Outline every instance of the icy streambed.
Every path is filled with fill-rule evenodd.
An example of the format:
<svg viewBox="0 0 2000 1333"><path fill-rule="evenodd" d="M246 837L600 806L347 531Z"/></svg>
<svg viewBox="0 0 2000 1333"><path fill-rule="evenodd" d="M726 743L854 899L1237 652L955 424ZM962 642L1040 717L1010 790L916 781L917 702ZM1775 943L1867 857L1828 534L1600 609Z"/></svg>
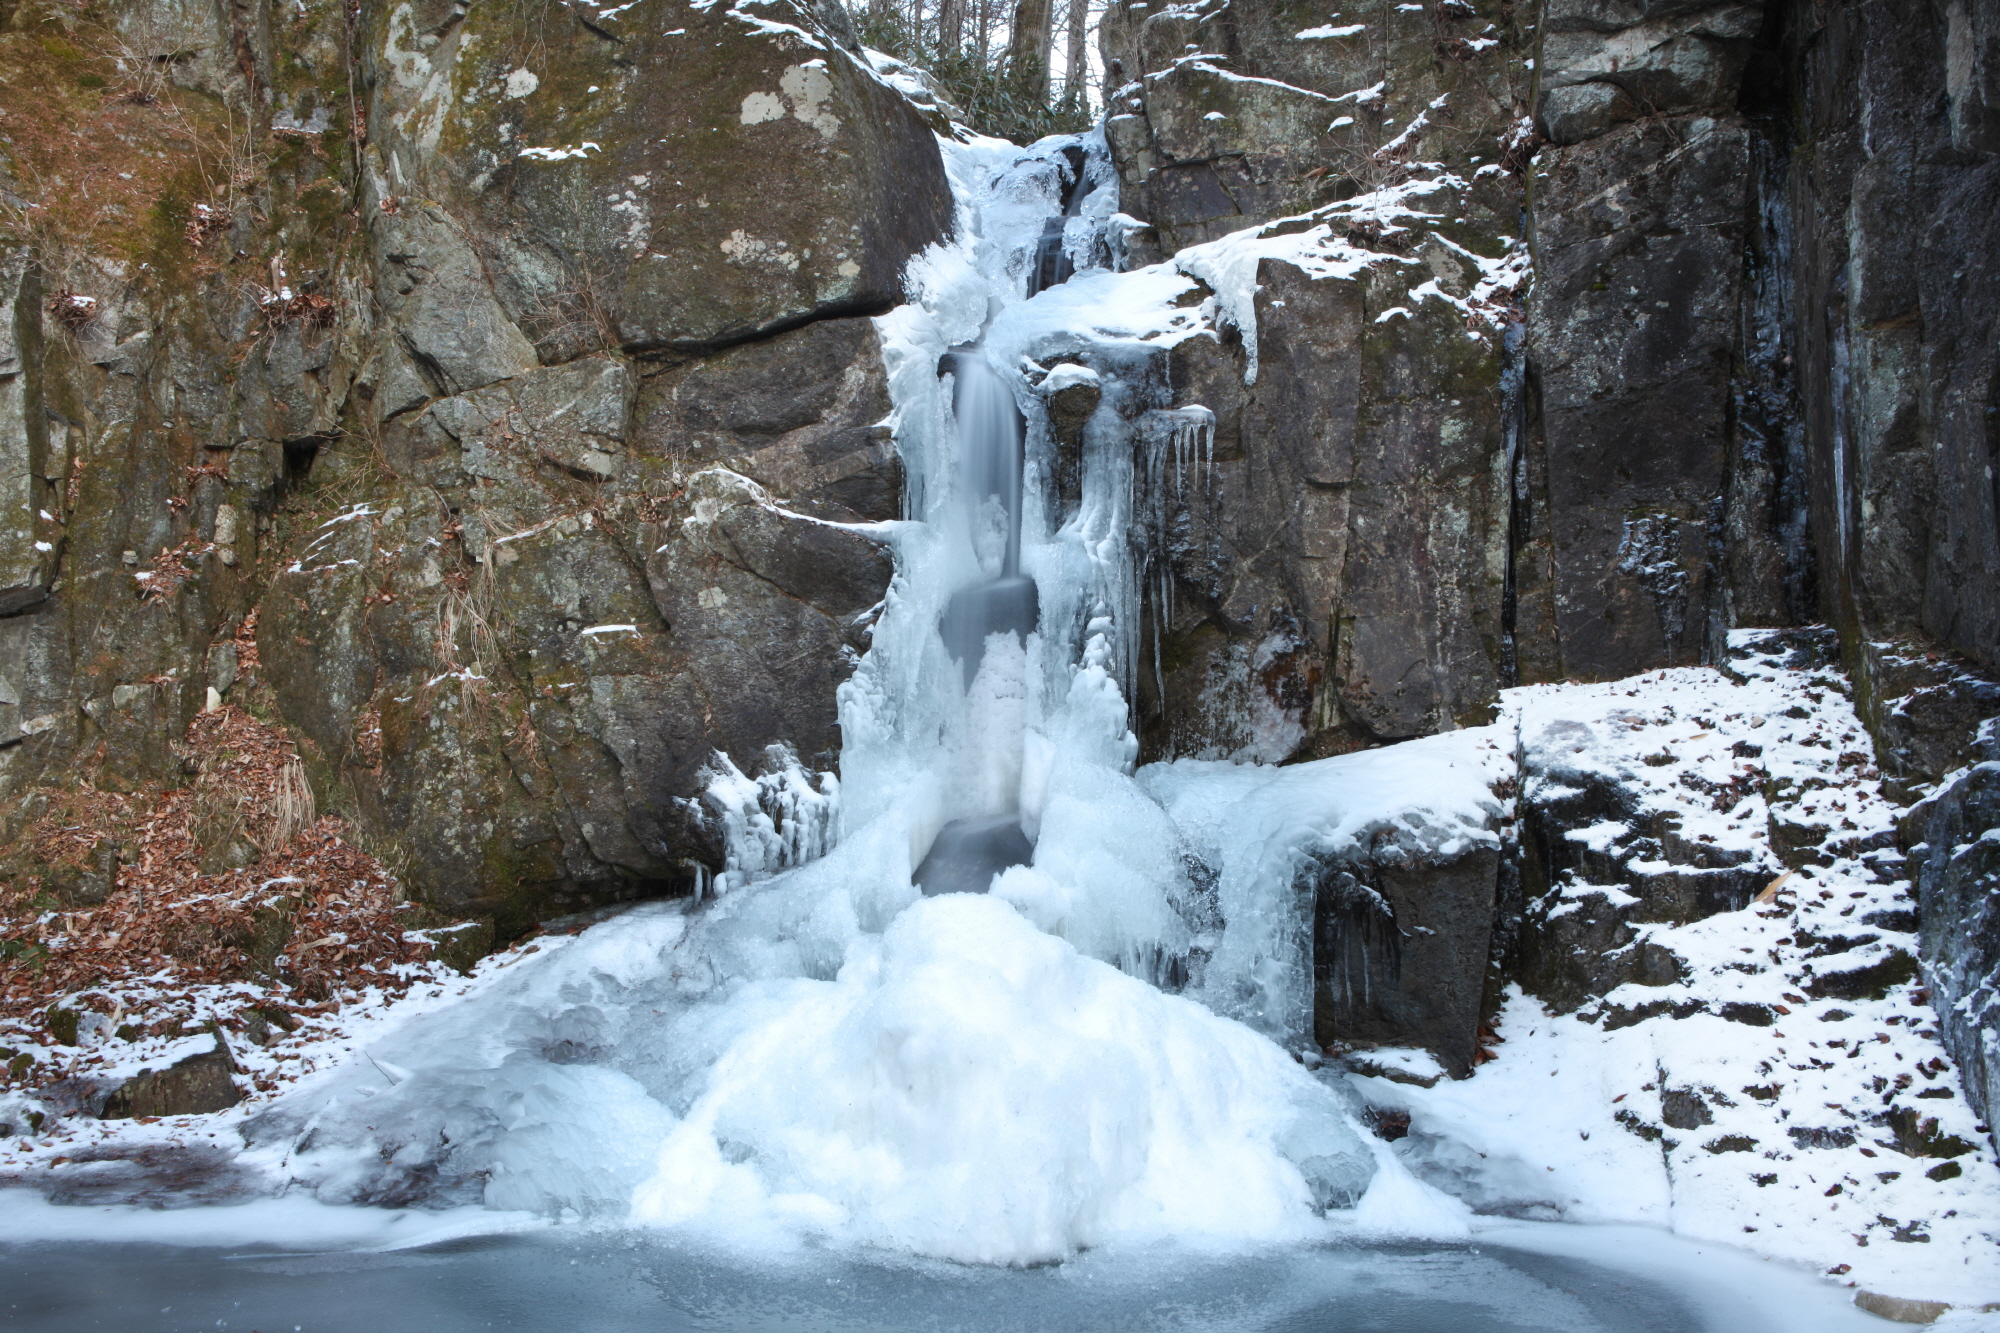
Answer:
<svg viewBox="0 0 2000 1333"><path fill-rule="evenodd" d="M385 1328L676 1333L680 1330L967 1330L1120 1329L1130 1333L1241 1330L1433 1333L1843 1333L1884 1327L1808 1277L1731 1251L1636 1229L1501 1223L1462 1244L1318 1244L1215 1255L1156 1248L1095 1253L1059 1266L1020 1270L818 1255L755 1265L639 1232L560 1229L459 1235L468 1219L277 1203L203 1212L201 1229L178 1229L160 1214L118 1209L54 1209L16 1198L0 1203L43 1242L0 1246L0 1322L21 1333L107 1328L160 1330L291 1329L301 1333L371 1333ZM320 1248L285 1251L255 1237L266 1231L320 1240ZM204 1242L198 1249L158 1243L168 1234Z"/></svg>

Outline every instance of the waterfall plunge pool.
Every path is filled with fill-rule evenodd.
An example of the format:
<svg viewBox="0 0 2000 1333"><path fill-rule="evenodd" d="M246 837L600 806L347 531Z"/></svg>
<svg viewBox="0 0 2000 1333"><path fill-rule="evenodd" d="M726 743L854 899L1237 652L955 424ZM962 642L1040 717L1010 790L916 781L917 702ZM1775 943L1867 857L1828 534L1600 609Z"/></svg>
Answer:
<svg viewBox="0 0 2000 1333"><path fill-rule="evenodd" d="M762 1330L1104 1330L1452 1333L1791 1333L1833 1333L1884 1326L1845 1302L1845 1294L1800 1272L1735 1251L1636 1228L1500 1222L1465 1244L1320 1244L1227 1254L1160 1248L1092 1252L1060 1265L1008 1270L815 1251L759 1263L634 1231L566 1228L465 1236L391 1249L277 1250L268 1240L185 1249L137 1238L168 1234L176 1213L77 1209L120 1240L0 1245L0 1319L13 1331L258 1329L265 1333L386 1333L390 1330L590 1330L594 1333ZM253 1209L196 1209L212 1229ZM57 1230L80 1235L91 1222L79 1216Z"/></svg>

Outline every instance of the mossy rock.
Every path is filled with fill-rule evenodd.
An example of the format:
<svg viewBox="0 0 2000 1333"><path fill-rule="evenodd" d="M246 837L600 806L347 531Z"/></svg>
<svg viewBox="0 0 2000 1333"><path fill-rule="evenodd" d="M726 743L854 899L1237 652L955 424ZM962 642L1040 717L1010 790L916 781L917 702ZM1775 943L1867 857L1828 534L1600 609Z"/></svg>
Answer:
<svg viewBox="0 0 2000 1333"><path fill-rule="evenodd" d="M218 1034L214 1049L186 1058L158 1071L143 1070L110 1092L100 1116L104 1119L202 1114L222 1110L239 1102L243 1095L233 1082L234 1062L224 1041Z"/></svg>

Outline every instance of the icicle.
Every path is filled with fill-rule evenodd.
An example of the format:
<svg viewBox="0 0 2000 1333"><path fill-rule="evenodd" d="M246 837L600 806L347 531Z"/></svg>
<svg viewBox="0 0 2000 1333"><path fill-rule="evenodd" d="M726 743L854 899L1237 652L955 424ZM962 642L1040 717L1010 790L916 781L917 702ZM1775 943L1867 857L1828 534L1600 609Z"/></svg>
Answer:
<svg viewBox="0 0 2000 1333"><path fill-rule="evenodd" d="M1165 711L1165 692L1161 644L1165 631L1162 613L1162 600L1156 597L1154 607L1153 662L1156 681L1156 688L1161 704L1163 715Z"/></svg>
<svg viewBox="0 0 2000 1333"><path fill-rule="evenodd" d="M1212 493L1214 473L1214 454L1215 422L1211 414L1203 433L1204 457L1204 475L1205 479L1204 496L1205 502L1212 502Z"/></svg>
<svg viewBox="0 0 2000 1333"><path fill-rule="evenodd" d="M746 776L724 752L714 752L703 797L721 826L725 848L725 870L713 880L716 897L733 885L751 883L762 877L817 859L831 849L838 837L839 779L832 773L808 774L788 745L778 744L765 748L766 772L754 780Z"/></svg>

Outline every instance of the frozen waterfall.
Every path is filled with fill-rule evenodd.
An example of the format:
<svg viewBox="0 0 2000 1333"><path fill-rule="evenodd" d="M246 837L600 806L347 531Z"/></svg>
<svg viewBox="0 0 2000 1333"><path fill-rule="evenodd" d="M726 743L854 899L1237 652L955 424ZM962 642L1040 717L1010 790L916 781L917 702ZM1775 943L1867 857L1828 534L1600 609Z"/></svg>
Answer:
<svg viewBox="0 0 2000 1333"><path fill-rule="evenodd" d="M374 1045L367 1060L292 1098L257 1123L258 1149L285 1178L331 1202L425 1199L667 1228L754 1247L850 1242L966 1261L1023 1264L1064 1258L1085 1247L1148 1239L1234 1244L1314 1236L1339 1223L1451 1233L1459 1206L1412 1179L1381 1143L1357 1130L1348 1094L1287 1051L1282 1023L1251 1026L1198 1001L1248 986L1190 982L1227 959L1256 976L1304 964L1278 947L1221 948L1213 877L1190 874L1202 853L1138 781L1127 705L1144 576L1133 535L1149 471L1186 491L1200 482L1199 430L1175 435L1172 466L1134 458L1146 387L1115 372L1192 327L1177 274L1109 271L1101 238L1116 192L1101 141L1069 139L1024 150L992 140L943 145L960 200L960 236L914 264L910 304L880 318L908 492L905 520L874 529L896 552L898 570L865 655L839 697L844 743L838 787L785 770L764 789L729 766L713 803L742 845L709 902L646 906L604 923L451 1008L413 1020ZM1085 434L1080 504L1051 502L1052 442L1034 393L1045 366L1082 354L1106 370L1103 403ZM1241 874L1227 883L1245 923L1262 909ZM1288 864L1267 875L1273 912L1292 902ZM1064 264L1047 262L1048 218L1062 220ZM810 839L787 832L790 818L819 820ZM1077 276L1037 290L1064 266Z"/></svg>

